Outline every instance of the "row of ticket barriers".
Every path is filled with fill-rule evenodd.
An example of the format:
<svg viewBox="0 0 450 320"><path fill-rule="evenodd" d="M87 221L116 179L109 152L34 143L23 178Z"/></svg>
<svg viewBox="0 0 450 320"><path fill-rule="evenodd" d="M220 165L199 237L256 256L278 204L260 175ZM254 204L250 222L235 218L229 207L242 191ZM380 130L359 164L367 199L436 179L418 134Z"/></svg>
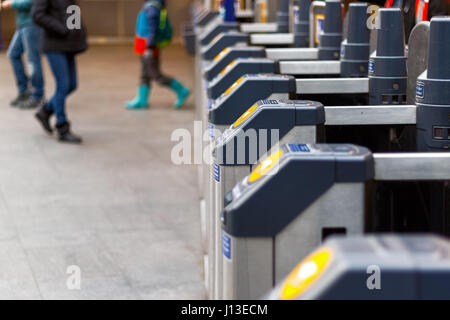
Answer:
<svg viewBox="0 0 450 320"><path fill-rule="evenodd" d="M429 22L421 22L413 30L406 47L402 11L397 8L382 8L373 13L366 3L351 3L345 15L340 0L314 1L283 1L278 1L278 13L274 23L242 23L231 14L206 9L200 5L193 7L191 33L185 36L187 50L195 55L196 113L209 137L209 160L199 167L199 183L207 292L210 299L450 299L450 163L450 17L435 17Z"/></svg>

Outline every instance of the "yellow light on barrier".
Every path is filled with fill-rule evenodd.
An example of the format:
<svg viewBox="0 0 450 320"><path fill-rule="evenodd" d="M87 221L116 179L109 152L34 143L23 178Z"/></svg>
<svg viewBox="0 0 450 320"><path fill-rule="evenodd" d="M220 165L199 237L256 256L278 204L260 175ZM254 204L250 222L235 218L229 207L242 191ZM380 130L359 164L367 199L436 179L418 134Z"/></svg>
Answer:
<svg viewBox="0 0 450 320"><path fill-rule="evenodd" d="M223 75L237 63L237 61L235 60L233 61L225 68L220 72L220 75Z"/></svg>
<svg viewBox="0 0 450 320"><path fill-rule="evenodd" d="M259 104L254 104L253 106L248 109L245 113L241 115L239 119L233 124L233 128L235 128L239 126L241 124L257 109L258 105Z"/></svg>
<svg viewBox="0 0 450 320"><path fill-rule="evenodd" d="M244 79L244 77L242 77L236 81L231 87L226 90L224 94L227 95L233 91Z"/></svg>
<svg viewBox="0 0 450 320"><path fill-rule="evenodd" d="M324 30L323 29L323 25L325 18L325 16L321 14L317 14L314 18L315 22L315 43L318 45L320 41L320 31Z"/></svg>
<svg viewBox="0 0 450 320"><path fill-rule="evenodd" d="M212 43L212 44L218 41L222 36L222 34L219 34L212 39L210 43Z"/></svg>
<svg viewBox="0 0 450 320"><path fill-rule="evenodd" d="M327 268L332 257L332 253L330 249L324 248L325 249L320 249L312 254L300 263L288 277L282 286L280 295L282 300L290 300L296 298L306 291L323 273Z"/></svg>
<svg viewBox="0 0 450 320"><path fill-rule="evenodd" d="M219 60L226 54L230 51L230 48L226 48L220 52L214 59L215 63L216 62Z"/></svg>
<svg viewBox="0 0 450 320"><path fill-rule="evenodd" d="M284 151L280 150L276 152L271 155L260 164L251 174L249 178L249 182L252 183L260 179L266 174L278 163Z"/></svg>

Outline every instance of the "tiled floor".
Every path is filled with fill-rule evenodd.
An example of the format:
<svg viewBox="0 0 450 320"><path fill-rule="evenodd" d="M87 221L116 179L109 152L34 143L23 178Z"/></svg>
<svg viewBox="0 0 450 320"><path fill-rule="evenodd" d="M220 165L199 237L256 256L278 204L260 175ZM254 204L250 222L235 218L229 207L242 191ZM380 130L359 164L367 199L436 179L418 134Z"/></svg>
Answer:
<svg viewBox="0 0 450 320"><path fill-rule="evenodd" d="M174 166L169 157L174 144L169 137L174 129L183 127L192 130L194 115L192 102L179 111L173 110L174 95L165 88L155 87L152 93L152 106L151 110L130 112L124 109L124 102L135 94L138 78L139 63L129 47L110 47L95 47L79 58L80 88L69 100L68 113L75 132L84 138L85 142L82 146L63 145L55 141L55 137L45 135L34 119L32 111L22 111L9 107L9 100L15 95L14 82L9 63L4 53L0 53L0 299L19 298L68 299L93 298L140 299L200 299L204 297L199 213L196 186L196 168L192 166ZM192 86L193 61L186 56L181 46L176 46L165 53L163 69ZM69 290L67 268L72 265L79 266L81 271L81 290ZM51 95L54 85L46 64L47 96Z"/></svg>

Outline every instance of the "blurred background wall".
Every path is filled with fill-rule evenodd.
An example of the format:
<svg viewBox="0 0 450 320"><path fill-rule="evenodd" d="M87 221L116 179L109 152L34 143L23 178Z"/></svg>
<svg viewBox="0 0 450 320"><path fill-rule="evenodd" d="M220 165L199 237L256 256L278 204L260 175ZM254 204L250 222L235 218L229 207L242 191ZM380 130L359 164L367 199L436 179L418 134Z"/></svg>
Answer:
<svg viewBox="0 0 450 320"><path fill-rule="evenodd" d="M127 42L133 40L136 18L138 12L141 7L144 0L78 0L80 6L82 10L82 15L91 39L96 42ZM167 5L170 18L175 30L176 37L179 37L182 24L189 21L189 7L193 0L166 0ZM1 23L3 38L7 43L10 39L15 29L14 12L11 10L1 11Z"/></svg>
<svg viewBox="0 0 450 320"><path fill-rule="evenodd" d="M144 0L78 0L82 9L82 13L92 41L99 43L118 42L127 42L132 41L134 31L136 16ZM189 5L196 0L166 0L170 17L175 30L176 40L180 34L181 26L185 23L189 21ZM10 40L15 29L14 12L10 10L0 12L1 18L1 26L3 37L6 43ZM270 17L268 21L274 21L276 10L276 1L270 1L273 8L269 8ZM346 5L350 2L358 0L343 0ZM447 0L448 5L450 15L450 0ZM215 0L210 1L215 4Z"/></svg>

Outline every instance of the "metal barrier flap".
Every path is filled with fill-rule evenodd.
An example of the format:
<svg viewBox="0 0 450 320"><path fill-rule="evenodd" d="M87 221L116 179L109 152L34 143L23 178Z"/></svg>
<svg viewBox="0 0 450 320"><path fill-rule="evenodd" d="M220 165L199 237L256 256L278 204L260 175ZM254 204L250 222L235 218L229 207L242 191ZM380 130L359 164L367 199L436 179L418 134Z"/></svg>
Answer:
<svg viewBox="0 0 450 320"><path fill-rule="evenodd" d="M416 95L416 84L418 76L424 72L427 68L428 62L428 54L430 31L430 24L427 20L427 22L422 22L415 26L411 33L409 40L408 58L407 65L408 70L407 93L407 104L414 104Z"/></svg>

